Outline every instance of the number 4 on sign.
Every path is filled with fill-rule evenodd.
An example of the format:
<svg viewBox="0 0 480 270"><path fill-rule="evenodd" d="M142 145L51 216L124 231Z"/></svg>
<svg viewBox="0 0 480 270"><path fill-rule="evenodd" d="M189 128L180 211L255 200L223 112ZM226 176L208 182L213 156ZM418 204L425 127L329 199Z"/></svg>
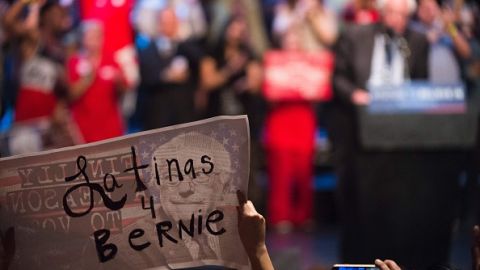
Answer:
<svg viewBox="0 0 480 270"><path fill-rule="evenodd" d="M153 196L149 196L149 206L148 208L145 204L145 196L142 196L141 199L142 209L145 210L150 210L152 218L155 219L156 217L155 211L154 204Z"/></svg>

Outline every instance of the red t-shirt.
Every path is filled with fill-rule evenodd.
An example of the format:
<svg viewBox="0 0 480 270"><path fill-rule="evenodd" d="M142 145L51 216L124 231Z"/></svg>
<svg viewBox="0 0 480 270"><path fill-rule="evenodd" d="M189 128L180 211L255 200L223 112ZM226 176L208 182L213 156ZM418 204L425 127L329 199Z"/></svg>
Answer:
<svg viewBox="0 0 480 270"><path fill-rule="evenodd" d="M95 73L94 81L81 97L71 104L72 115L78 126L85 142L92 142L110 138L122 135L124 131L123 122L119 108L117 93L114 80L114 75L118 68L116 65L106 63L102 60L99 66ZM78 81L82 76L86 76L92 68L88 61L79 55L75 55L68 60L67 67L70 84Z"/></svg>
<svg viewBox="0 0 480 270"><path fill-rule="evenodd" d="M16 101L15 112L15 121L18 122L30 120L42 117L50 117L53 113L57 100L54 93L54 88L58 78L58 66L52 61L46 58L37 55L23 63L20 73L20 83L18 96Z"/></svg>

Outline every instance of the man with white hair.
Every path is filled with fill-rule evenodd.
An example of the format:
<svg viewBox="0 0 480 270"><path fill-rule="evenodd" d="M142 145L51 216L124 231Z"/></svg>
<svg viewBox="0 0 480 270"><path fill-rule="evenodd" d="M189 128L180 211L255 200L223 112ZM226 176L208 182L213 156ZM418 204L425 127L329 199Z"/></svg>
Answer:
<svg viewBox="0 0 480 270"><path fill-rule="evenodd" d="M410 16L415 10L416 6L415 0L380 0L379 5L382 17L379 24L346 26L336 46L336 63L333 79L334 98L332 102L330 132L335 151L334 160L339 181L338 192L338 201L342 225L341 236L341 260L350 263L361 263L378 258L391 258L409 267L423 269L437 262L444 263L448 260L450 234L454 211L453 203L456 193L456 169L452 168L450 156L440 152L429 152L418 150L399 150L394 152L378 151L367 151L360 146L357 118L357 107L368 105L370 98L367 85L400 84L409 80L425 80L428 76L428 58L429 44L425 36L408 28Z"/></svg>

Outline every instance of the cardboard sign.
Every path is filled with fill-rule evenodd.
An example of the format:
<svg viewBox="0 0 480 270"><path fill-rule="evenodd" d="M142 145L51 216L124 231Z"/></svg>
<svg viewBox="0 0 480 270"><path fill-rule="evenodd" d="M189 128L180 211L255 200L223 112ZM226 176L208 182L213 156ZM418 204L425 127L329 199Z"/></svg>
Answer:
<svg viewBox="0 0 480 270"><path fill-rule="evenodd" d="M272 101L296 101L300 100L319 101L327 101L332 97L331 84L331 79L334 61L332 53L326 52L310 53L302 52L280 51L270 51L265 54L264 59L264 67L265 73L263 89L264 94L267 100Z"/></svg>
<svg viewBox="0 0 480 270"><path fill-rule="evenodd" d="M0 159L0 229L2 237L14 228L14 256L9 269L145 269L149 268L164 269L192 267L204 265L218 265L239 269L248 268L248 260L238 235L236 207L237 203L236 190L247 191L249 171L249 138L248 121L245 116L230 117L218 117L192 123L179 125L95 143L23 156ZM2 244L0 253L13 249L11 245Z"/></svg>

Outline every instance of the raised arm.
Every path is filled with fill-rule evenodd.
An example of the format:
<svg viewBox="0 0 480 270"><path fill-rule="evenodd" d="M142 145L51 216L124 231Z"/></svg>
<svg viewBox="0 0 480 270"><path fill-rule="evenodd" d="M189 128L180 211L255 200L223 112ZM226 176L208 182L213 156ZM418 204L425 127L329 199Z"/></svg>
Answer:
<svg viewBox="0 0 480 270"><path fill-rule="evenodd" d="M265 222L265 218L257 212L251 201L247 201L244 194L238 190L237 194L239 202L238 211L238 227L239 233L242 243L251 262L252 270L273 270L274 268L269 256L265 241L265 233L266 227Z"/></svg>
<svg viewBox="0 0 480 270"><path fill-rule="evenodd" d="M323 7L319 6L320 7L313 8L307 12L306 17L309 24L319 41L324 45L328 47L334 45L338 35L338 27L335 16Z"/></svg>
<svg viewBox="0 0 480 270"><path fill-rule="evenodd" d="M468 59L471 55L471 51L469 43L463 35L457 28L455 24L454 13L451 9L444 9L442 12L442 17L445 27L446 32L448 33L451 38L453 42L454 47L459 56L463 59Z"/></svg>
<svg viewBox="0 0 480 270"><path fill-rule="evenodd" d="M13 4L7 11L3 17L2 22L5 28L10 35L16 36L23 35L27 35L30 37L35 37L37 33L39 25L40 9L42 5L42 1L33 2L22 0L16 0ZM28 12L27 16L23 21L19 22L18 20L22 11L26 7L28 7Z"/></svg>

